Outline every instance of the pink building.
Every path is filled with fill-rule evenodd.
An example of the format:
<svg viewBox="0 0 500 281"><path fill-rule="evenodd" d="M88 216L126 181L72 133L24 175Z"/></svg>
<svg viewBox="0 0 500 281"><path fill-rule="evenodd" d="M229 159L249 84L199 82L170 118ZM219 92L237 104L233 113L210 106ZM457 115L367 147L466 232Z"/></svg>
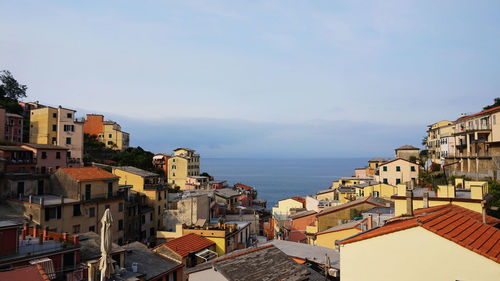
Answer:
<svg viewBox="0 0 500 281"><path fill-rule="evenodd" d="M24 117L20 115L11 113L6 113L5 116L5 138L10 141L13 142L22 142L23 132L23 121Z"/></svg>
<svg viewBox="0 0 500 281"><path fill-rule="evenodd" d="M57 146L44 144L35 144L27 143L20 146L25 149L33 152L34 157L36 160L36 172L42 174L55 172L58 168L62 168L67 167L67 153L68 149L64 147Z"/></svg>
<svg viewBox="0 0 500 281"><path fill-rule="evenodd" d="M5 139L5 124L6 126L5 117L5 112L6 114L5 108L1 107L0 108L0 139Z"/></svg>

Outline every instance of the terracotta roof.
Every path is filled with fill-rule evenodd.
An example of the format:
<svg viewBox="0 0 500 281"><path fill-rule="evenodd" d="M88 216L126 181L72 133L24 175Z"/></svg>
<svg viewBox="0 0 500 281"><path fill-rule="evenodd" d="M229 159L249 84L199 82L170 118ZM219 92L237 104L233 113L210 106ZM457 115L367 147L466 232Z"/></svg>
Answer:
<svg viewBox="0 0 500 281"><path fill-rule="evenodd" d="M304 198L297 196L289 198L292 199L303 204L307 203L306 202Z"/></svg>
<svg viewBox="0 0 500 281"><path fill-rule="evenodd" d="M216 243L208 239L193 233L191 233L186 235L172 240L164 243L155 248L163 246L167 247L171 250L178 254L179 256L183 258L187 256L192 252L198 252Z"/></svg>
<svg viewBox="0 0 500 281"><path fill-rule="evenodd" d="M114 179L118 179L119 177L112 174L102 169L95 167L74 167L70 168L60 168L61 171L67 174L73 178L78 181L85 180L93 180Z"/></svg>
<svg viewBox="0 0 500 281"><path fill-rule="evenodd" d="M308 211L304 211L297 213L296 214L291 216L292 221L294 219L296 219L301 218L306 216L315 215L317 212L313 210L306 210Z"/></svg>
<svg viewBox="0 0 500 281"><path fill-rule="evenodd" d="M464 120L477 116L488 113L498 110L500 110L500 106L499 106L486 110L484 110L480 112L473 114L465 116L458 118L455 122L463 121Z"/></svg>
<svg viewBox="0 0 500 281"><path fill-rule="evenodd" d="M390 201L388 201L380 198L376 198L369 196L371 197L366 197L353 201L340 205L324 209L317 214L317 216L320 216L334 212L344 209L352 207L360 204L365 203L371 204L375 206L386 207L385 203Z"/></svg>
<svg viewBox="0 0 500 281"><path fill-rule="evenodd" d="M248 191L250 190L254 190L254 187L249 186L239 183L237 183L233 186L238 187L244 189Z"/></svg>
<svg viewBox="0 0 500 281"><path fill-rule="evenodd" d="M11 270L5 271L0 272L0 280L19 281L28 281L26 280L35 281L46 281L50 280L40 266L28 266Z"/></svg>
<svg viewBox="0 0 500 281"><path fill-rule="evenodd" d="M347 244L415 227L422 227L438 235L456 243L468 249L484 256L500 264L500 230L490 225L498 223L498 219L487 216L487 225L478 219L483 216L478 213L456 205L447 205L417 210L414 216L408 217L403 216L394 218L387 222L383 227L375 228L339 242L339 244Z"/></svg>

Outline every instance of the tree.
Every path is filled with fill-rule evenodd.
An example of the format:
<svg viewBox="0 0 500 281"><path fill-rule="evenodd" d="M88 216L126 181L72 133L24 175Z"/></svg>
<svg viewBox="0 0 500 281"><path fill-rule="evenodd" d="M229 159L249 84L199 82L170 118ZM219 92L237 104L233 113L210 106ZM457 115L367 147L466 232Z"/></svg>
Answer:
<svg viewBox="0 0 500 281"><path fill-rule="evenodd" d="M483 107L484 110L490 109L495 107L500 106L500 98L498 97L494 99L494 103L490 105Z"/></svg>
<svg viewBox="0 0 500 281"><path fill-rule="evenodd" d="M27 86L18 83L18 82L7 69L2 71L0 71L0 105L6 108L7 113L8 112L20 114L22 113L22 107L18 103L21 98L25 98L27 96L26 94Z"/></svg>
<svg viewBox="0 0 500 281"><path fill-rule="evenodd" d="M422 146L426 147L427 146L428 136L427 135L423 137L421 142Z"/></svg>

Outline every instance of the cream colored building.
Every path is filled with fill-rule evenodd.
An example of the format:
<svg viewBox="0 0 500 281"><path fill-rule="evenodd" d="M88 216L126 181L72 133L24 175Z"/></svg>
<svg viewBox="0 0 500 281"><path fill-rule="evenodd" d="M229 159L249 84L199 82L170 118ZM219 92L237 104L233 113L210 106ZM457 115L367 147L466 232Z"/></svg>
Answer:
<svg viewBox="0 0 500 281"><path fill-rule="evenodd" d="M445 157L441 148L444 141L447 144L452 142L446 139L452 136L454 131L454 127L453 122L446 120L441 121L437 122L428 126L427 146L428 151L430 160L434 163L441 165L442 163L442 157ZM446 149L448 155L450 153L450 149Z"/></svg>
<svg viewBox="0 0 500 281"><path fill-rule="evenodd" d="M111 149L123 151L129 148L129 140L130 136L129 133L125 132L121 130L121 126L117 123L112 121L107 121L103 123L103 133L98 135L100 141L105 143L106 147Z"/></svg>
<svg viewBox="0 0 500 281"><path fill-rule="evenodd" d="M417 164L401 158L399 158L386 162L379 166L379 182L395 186L399 184L405 183L409 183L413 186L416 186L419 174L419 168Z"/></svg>
<svg viewBox="0 0 500 281"><path fill-rule="evenodd" d="M48 107L42 107L30 110L30 135L29 142L37 144L51 144L68 148L68 152L67 156L68 160L68 166L80 166L83 162L83 122L76 121L75 114L75 110L63 108L59 106L58 108Z"/></svg>
<svg viewBox="0 0 500 281"><path fill-rule="evenodd" d="M195 150L190 149L186 148L179 148L174 150L174 154L168 160L168 183L174 186L179 186L181 190L184 190L186 186L186 180L191 176L199 176L200 172L200 154L195 154Z"/></svg>
<svg viewBox="0 0 500 281"><path fill-rule="evenodd" d="M460 207L452 205L447 205L442 207L424 209L414 216L394 218L381 227L362 233L339 242L339 247L341 259L340 272L340 280L345 281L371 280L375 281L398 280L416 281L425 280L433 281L452 280L473 280L490 281L499 280L500 274L500 258L498 254L500 250L500 230L492 226L500 221L495 218L487 217L487 223L482 222L480 213L472 212Z"/></svg>

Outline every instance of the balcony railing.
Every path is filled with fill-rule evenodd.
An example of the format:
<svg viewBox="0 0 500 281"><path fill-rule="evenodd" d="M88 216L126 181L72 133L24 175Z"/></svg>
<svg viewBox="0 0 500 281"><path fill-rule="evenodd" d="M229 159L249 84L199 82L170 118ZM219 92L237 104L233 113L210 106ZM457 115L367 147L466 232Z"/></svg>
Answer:
<svg viewBox="0 0 500 281"><path fill-rule="evenodd" d="M115 193L111 194L107 193L98 193L100 194L91 193L89 197L84 194L82 200L83 201L87 202L96 201L110 200L119 199L126 199L124 194L122 193Z"/></svg>
<svg viewBox="0 0 500 281"><path fill-rule="evenodd" d="M37 163L37 159L35 158L29 159L7 159L7 164L11 165L20 164L35 164Z"/></svg>

